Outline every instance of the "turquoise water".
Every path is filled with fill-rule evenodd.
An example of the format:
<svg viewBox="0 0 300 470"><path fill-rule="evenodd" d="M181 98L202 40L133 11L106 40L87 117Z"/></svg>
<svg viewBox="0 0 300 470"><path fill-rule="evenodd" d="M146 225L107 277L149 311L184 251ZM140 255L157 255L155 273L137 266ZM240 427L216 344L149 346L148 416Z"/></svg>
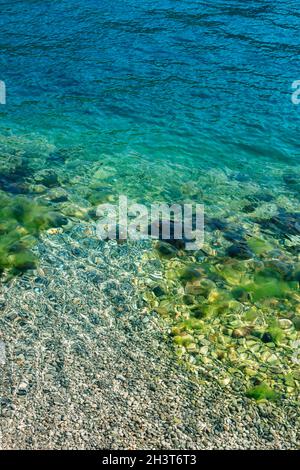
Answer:
<svg viewBox="0 0 300 470"><path fill-rule="evenodd" d="M300 108L291 102L292 82L299 79L299 13L296 2L244 1L240 0L207 2L197 1L92 1L2 1L0 21L0 79L6 82L8 104L0 106L0 189L1 215L5 225L1 228L0 263L4 271L12 266L21 272L36 263L30 256L17 262L12 246L25 235L24 250L34 243L30 237L49 227L66 224L64 220L57 221L58 215L88 222L96 203L116 200L119 194L127 195L138 202L204 202L208 220L205 251L207 258L195 257L198 264L211 262L214 273L205 267L207 276L228 294L235 287L241 287L251 296L238 299L247 312L253 306L264 315L260 328L269 329L271 319L286 319L299 325L298 268L300 224L299 202L300 192L299 136ZM234 273L242 271L247 279L232 279L232 272L224 275L222 266L229 267ZM204 296L196 300L208 308L213 301ZM172 261L166 260L166 272L175 270ZM291 341L298 337L291 325ZM251 255L243 253L245 240ZM21 223L25 232L14 233ZM255 319L240 317L241 324ZM185 319L194 313L183 311ZM16 216L15 204L21 205ZM217 282L216 273L223 273ZM36 223L36 213L42 222Z"/></svg>
<svg viewBox="0 0 300 470"><path fill-rule="evenodd" d="M58 147L78 147L91 158L99 158L104 152L118 160L120 155L127 157L129 166L132 154L137 158L160 159L170 162L183 161L205 171L209 168L236 168L268 184L268 175L259 170L282 164L286 165L298 164L297 135L300 109L291 104L291 83L299 78L298 54L300 45L298 36L299 14L296 2L242 1L193 2L179 1L85 1L71 1L23 1L1 2L1 52L0 75L7 85L7 105L1 107L1 131L16 135L39 136Z"/></svg>

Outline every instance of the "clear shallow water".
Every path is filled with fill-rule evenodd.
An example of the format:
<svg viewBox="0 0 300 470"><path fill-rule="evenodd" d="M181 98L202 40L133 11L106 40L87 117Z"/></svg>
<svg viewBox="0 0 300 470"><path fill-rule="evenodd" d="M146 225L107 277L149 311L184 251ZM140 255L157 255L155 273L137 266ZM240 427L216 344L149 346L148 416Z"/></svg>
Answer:
<svg viewBox="0 0 300 470"><path fill-rule="evenodd" d="M265 240L281 253L266 255L270 249L254 247L256 262L281 257L288 266L290 278L278 281L294 283L299 251L299 178L300 174L298 139L300 108L291 103L291 83L300 78L298 61L300 17L296 2L242 1L191 2L185 1L75 1L32 1L1 2L0 31L0 77L7 85L7 105L0 107L1 204L14 206L15 198L22 196L41 203L51 200L54 210L68 216L88 219L88 212L96 203L116 199L119 194L126 194L140 202L156 202L163 199L172 202L191 200L204 203L209 216L226 219L235 233L247 232ZM285 318L295 315L297 301L295 292L278 305L278 290L281 298L296 286L274 283L270 293L262 296L263 302L275 298L275 304L265 306L267 324L276 311ZM213 223L207 228L207 254L221 256L226 265L228 242ZM56 172L58 184L46 184L40 173L46 168ZM227 280L226 290L249 281ZM50 196L58 186L66 190L67 196ZM256 268L239 262L239 268L253 274ZM31 216L24 223L26 230L32 234ZM11 242L4 241L0 253L9 251ZM252 303L261 299L252 289ZM20 222L12 212L3 214ZM239 242L237 235L229 240ZM273 216L275 220L262 223Z"/></svg>

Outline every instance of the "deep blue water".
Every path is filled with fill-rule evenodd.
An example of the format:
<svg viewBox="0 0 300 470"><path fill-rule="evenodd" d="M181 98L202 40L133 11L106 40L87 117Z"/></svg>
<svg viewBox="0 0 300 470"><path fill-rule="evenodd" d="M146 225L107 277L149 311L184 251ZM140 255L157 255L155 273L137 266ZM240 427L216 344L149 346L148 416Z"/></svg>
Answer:
<svg viewBox="0 0 300 470"><path fill-rule="evenodd" d="M291 103L291 83L300 78L299 59L299 29L300 15L297 2L286 0L277 2L266 0L245 1L241 0L193 1L97 0L1 1L0 26L0 77L7 85L7 105L0 108L1 129L17 135L37 133L56 145L82 144L91 152L115 155L134 152L143 157L161 158L175 162L177 158L192 158L203 167L246 165L248 173L267 159L272 163L298 164L298 131L300 108Z"/></svg>

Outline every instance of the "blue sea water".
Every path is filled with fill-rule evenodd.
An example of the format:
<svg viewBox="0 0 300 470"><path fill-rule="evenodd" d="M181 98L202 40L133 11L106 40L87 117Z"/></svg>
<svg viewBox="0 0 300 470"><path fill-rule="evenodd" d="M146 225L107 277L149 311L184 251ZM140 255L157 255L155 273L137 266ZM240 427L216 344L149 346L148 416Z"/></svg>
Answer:
<svg viewBox="0 0 300 470"><path fill-rule="evenodd" d="M2 133L20 136L40 135L56 147L83 147L87 156L94 159L105 153L113 157L117 166L120 155L127 155L129 168L131 154L153 161L184 162L205 171L209 168L241 169L250 176L268 180L268 168L283 163L286 167L298 165L298 136L300 108L291 103L291 83L300 78L299 61L299 27L300 15L297 2L286 0L275 2L267 0L244 1L240 0L194 1L159 0L155 1L119 0L113 1L99 0L1 1L0 26L0 79L7 83L7 105L0 108L0 124Z"/></svg>

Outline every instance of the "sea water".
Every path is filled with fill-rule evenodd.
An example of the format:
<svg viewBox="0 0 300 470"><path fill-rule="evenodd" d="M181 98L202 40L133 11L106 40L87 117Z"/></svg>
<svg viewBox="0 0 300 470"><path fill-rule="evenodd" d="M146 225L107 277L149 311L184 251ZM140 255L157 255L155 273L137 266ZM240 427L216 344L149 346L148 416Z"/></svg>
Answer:
<svg viewBox="0 0 300 470"><path fill-rule="evenodd" d="M262 370L257 383L263 380L287 393L294 390L296 362L292 360L294 343L299 335L299 304L298 300L300 215L299 210L300 186L299 139L300 107L297 98L300 71L298 62L300 16L296 2L259 0L253 2L217 0L213 2L164 0L116 0L2 1L0 19L0 80L5 86L5 97L0 106L0 210L1 214L0 269L14 276L34 267L36 262L28 252L40 232L54 226L64 226L69 218L88 223L96 206L105 202L115 203L122 194L141 204L194 202L204 205L207 216L206 245L201 253L181 263L173 251L163 260L166 279L174 279L179 298L167 284L163 301L149 293L149 305L173 320L178 355L190 353L191 363L195 365L207 355L206 345L193 334L196 327L208 328L216 322L213 331L222 330L220 342L232 341L235 352L243 340L247 343L237 355L249 377L255 376L258 364L270 362L270 372ZM212 360L237 362L229 346L211 349ZM280 370L282 350L290 351L284 370ZM180 293L183 289L194 307L187 306ZM198 285L200 276L214 284ZM184 326L183 321L194 321Z"/></svg>

